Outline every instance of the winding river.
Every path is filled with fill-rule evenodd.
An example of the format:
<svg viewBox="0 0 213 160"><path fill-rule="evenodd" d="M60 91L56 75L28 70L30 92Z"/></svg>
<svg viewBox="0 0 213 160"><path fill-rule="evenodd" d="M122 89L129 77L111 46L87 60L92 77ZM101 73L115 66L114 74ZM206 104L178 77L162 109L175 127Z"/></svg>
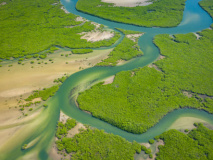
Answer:
<svg viewBox="0 0 213 160"><path fill-rule="evenodd" d="M88 124L99 129L104 129L106 132L121 136L130 141L136 140L138 142L146 142L153 137L162 133L168 129L175 120L181 117L195 117L203 120L213 125L213 115L206 113L208 112L192 109L182 109L176 110L168 114L156 125L143 134L134 134L123 131L84 112L77 108L75 103L76 97L80 91L83 91L92 85L105 79L110 76L114 75L119 72L145 66L151 63L157 59L159 55L159 50L152 42L155 35L162 34L174 34L194 32L200 31L204 29L209 28L212 23L212 19L207 12L204 11L198 4L199 0L187 0L183 16L183 20L179 26L171 28L149 28L113 22L82 13L77 11L75 7L77 0L61 0L61 2L68 11L74 14L79 15L87 19L107 26L112 29L117 28L145 32L145 34L139 38L139 45L144 54L143 56L134 59L123 65L114 67L94 67L80 71L70 76L63 84L55 95L47 102L48 106L34 121L27 125L22 130L23 134L19 133L16 137L12 139L2 152L4 156L0 155L0 159L20 159L32 156L36 152L39 156L40 159L48 159L48 152L54 139L54 136L57 122L59 118L60 110L69 116L84 124ZM31 141L32 146L25 150L21 150L21 145L30 143ZM123 35L120 40L123 38Z"/></svg>

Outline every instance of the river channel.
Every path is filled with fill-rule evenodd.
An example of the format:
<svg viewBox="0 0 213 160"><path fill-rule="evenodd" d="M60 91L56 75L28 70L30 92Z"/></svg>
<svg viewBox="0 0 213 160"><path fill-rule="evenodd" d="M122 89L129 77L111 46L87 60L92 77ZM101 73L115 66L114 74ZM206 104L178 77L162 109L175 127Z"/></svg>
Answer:
<svg viewBox="0 0 213 160"><path fill-rule="evenodd" d="M104 129L106 132L118 135L130 141L145 142L157 135L158 135L169 129L169 128L179 117L195 117L203 120L213 125L213 115L201 110L191 109L179 109L167 114L164 118L160 120L158 124L151 128L146 133L140 134L134 134L126 132L94 117L80 110L76 105L75 101L78 93L107 78L121 71L131 70L139 67L143 67L155 61L160 54L159 50L153 43L154 36L161 34L168 34L172 35L177 34L182 34L200 31L204 29L209 28L212 23L212 19L209 14L200 7L198 3L201 0L187 0L182 21L177 27L169 28L149 28L113 22L108 20L103 19L77 11L75 7L77 0L61 0L61 2L67 10L72 13L83 17L89 20L105 25L111 29L120 28L130 30L145 32L145 34L139 38L139 45L144 54L143 56L131 60L123 65L114 67L93 67L78 72L70 76L62 85L55 95L47 101L48 107L41 113L38 118L20 131L24 134L18 134L17 137L12 139L2 152L5 154L0 155L0 159L21 159L25 156L29 156L36 152L41 160L49 158L48 152L53 142L56 129L56 124L59 119L60 111L61 110L67 115L84 124L87 124L99 129ZM32 146L25 150L21 150L21 146L28 144L33 141L34 142ZM120 40L121 41L123 34Z"/></svg>

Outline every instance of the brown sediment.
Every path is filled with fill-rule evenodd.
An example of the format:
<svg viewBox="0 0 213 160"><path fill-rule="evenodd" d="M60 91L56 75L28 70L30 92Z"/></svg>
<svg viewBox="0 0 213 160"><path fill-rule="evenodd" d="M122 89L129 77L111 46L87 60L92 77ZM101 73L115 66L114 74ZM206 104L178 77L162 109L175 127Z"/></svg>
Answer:
<svg viewBox="0 0 213 160"><path fill-rule="evenodd" d="M104 84L103 85L109 84L113 83L115 75L114 77L114 75L104 80Z"/></svg>

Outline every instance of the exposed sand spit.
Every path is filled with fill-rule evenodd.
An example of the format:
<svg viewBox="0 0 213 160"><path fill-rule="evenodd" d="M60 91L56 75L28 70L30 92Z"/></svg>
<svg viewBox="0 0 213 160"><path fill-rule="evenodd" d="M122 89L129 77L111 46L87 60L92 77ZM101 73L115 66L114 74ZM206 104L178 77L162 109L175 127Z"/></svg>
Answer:
<svg viewBox="0 0 213 160"><path fill-rule="evenodd" d="M113 6L131 7L140 6L146 6L151 4L153 3L148 1L150 0L102 0L102 2L108 3L112 3L116 4Z"/></svg>
<svg viewBox="0 0 213 160"><path fill-rule="evenodd" d="M85 34L80 38L82 39L86 39L87 41L94 42L103 40L112 38L114 35L115 34L110 31L102 31L104 32L98 31L90 31L92 32L82 33L80 34Z"/></svg>
<svg viewBox="0 0 213 160"><path fill-rule="evenodd" d="M130 34L126 35L126 37L135 42L137 41L135 40L144 34L145 33L140 33L142 34Z"/></svg>
<svg viewBox="0 0 213 160"><path fill-rule="evenodd" d="M106 79L105 78L104 85L109 84L111 84L114 80L115 75L114 75L110 77Z"/></svg>
<svg viewBox="0 0 213 160"><path fill-rule="evenodd" d="M198 123L203 123L207 122L203 120L198 118L192 117L182 117L178 119L171 125L169 129L175 129L179 130L190 129L192 129L196 127L193 125L196 121L196 123L200 122Z"/></svg>
<svg viewBox="0 0 213 160"><path fill-rule="evenodd" d="M197 40L199 40L201 36L197 33L194 33L195 37L196 35Z"/></svg>
<svg viewBox="0 0 213 160"><path fill-rule="evenodd" d="M67 119L70 118L70 117L65 114L61 111L60 110L60 114L59 121L63 123L66 123Z"/></svg>
<svg viewBox="0 0 213 160"><path fill-rule="evenodd" d="M67 14L69 13L62 5L61 9Z"/></svg>

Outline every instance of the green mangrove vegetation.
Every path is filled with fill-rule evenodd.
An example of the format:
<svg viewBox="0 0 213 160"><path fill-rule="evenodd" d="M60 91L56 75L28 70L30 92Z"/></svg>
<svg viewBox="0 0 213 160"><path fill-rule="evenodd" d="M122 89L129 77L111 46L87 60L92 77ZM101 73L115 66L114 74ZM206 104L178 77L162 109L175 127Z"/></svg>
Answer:
<svg viewBox="0 0 213 160"><path fill-rule="evenodd" d="M149 1L154 3L147 6L127 7L117 7L113 5L115 4L101 2L101 0L79 0L76 5L76 8L81 11L90 14L103 18L108 19L114 21L131 24L142 26L151 27L155 26L162 27L171 27L176 26L181 22L183 14L185 4L185 0L162 0L154 1L156 0L151 0Z"/></svg>
<svg viewBox="0 0 213 160"><path fill-rule="evenodd" d="M90 160L99 159L134 159L134 155L136 152L139 153L141 152L141 145L134 141L133 143L129 142L123 138L122 137L111 134L106 133L102 130L94 129L89 129L82 131L78 134L77 134L72 138L65 137L61 139L56 141L57 147L59 151L61 151L65 150L67 154L73 153L71 155L71 159L75 160L80 159L92 159Z"/></svg>
<svg viewBox="0 0 213 160"><path fill-rule="evenodd" d="M91 24L91 22L82 22L76 21L76 16L72 13L67 14L61 9L62 7L59 0L45 0L47 1L39 0L1 0L0 2L6 2L6 5L1 5L0 16L0 33L1 37L0 44L0 59L10 59L10 57L16 58L38 53L45 50L49 49L54 46L66 47L73 48L88 48L93 47L109 46L113 44L117 41L120 36L119 32L112 38L108 40L99 41L93 43L81 38L81 35L78 33L87 32L95 29L95 25ZM39 57L41 58L45 58L45 54Z"/></svg>
<svg viewBox="0 0 213 160"><path fill-rule="evenodd" d="M119 60L122 60L127 61L131 59L136 57L144 55L143 54L143 53L140 49L138 45L138 40L140 36L136 36L135 38L134 36L126 37L129 35L140 34L142 35L143 33L135 31L126 30L120 29L118 29L126 35L120 44L118 44L108 56L109 57L105 59L101 62L95 65L98 66L115 66L118 64Z"/></svg>
<svg viewBox="0 0 213 160"><path fill-rule="evenodd" d="M119 28L115 28L120 31L124 34L126 35L131 34L143 34L143 32L139 31L127 30Z"/></svg>
<svg viewBox="0 0 213 160"><path fill-rule="evenodd" d="M35 90L33 94L31 95L26 99L24 100L28 101L31 101L36 98L40 98L44 101L45 101L50 97L54 95L55 93L59 88L60 84L59 85L55 85L49 88L45 88L42 90Z"/></svg>
<svg viewBox="0 0 213 160"><path fill-rule="evenodd" d="M156 137L157 140L159 138L163 140L165 144L160 146L159 147L159 151L157 154L156 160L169 160L173 159L178 160L196 160L200 159L205 160L212 160L213 158L213 154L212 150L213 146L213 130L211 130L207 128L201 124L197 124L197 128L192 130L187 134L185 134L176 130L170 130Z"/></svg>
<svg viewBox="0 0 213 160"><path fill-rule="evenodd" d="M91 49L73 49L72 52L74 54L85 54L93 52L93 50Z"/></svg>
<svg viewBox="0 0 213 160"><path fill-rule="evenodd" d="M211 16L212 18L213 16L213 1L211 0L203 0L199 3L202 8L208 12Z"/></svg>
<svg viewBox="0 0 213 160"><path fill-rule="evenodd" d="M77 123L76 120L72 119L68 118L70 119L67 119L65 124L61 122L58 122L57 127L56 136L59 140L60 139L67 136L68 131L75 127Z"/></svg>
<svg viewBox="0 0 213 160"><path fill-rule="evenodd" d="M153 126L168 113L176 109L183 108L194 108L206 110L210 113L213 113L213 101L211 97L213 94L213 85L212 81L213 69L213 56L212 58L213 50L212 46L213 32L210 28L198 33L202 36L198 40L193 33L176 35L174 38L166 34L156 36L154 40L155 44L160 48L160 51L164 58L156 62L153 66L118 73L115 77L113 83L106 85L101 85L104 83L100 83L95 85L89 89L79 94L77 99L80 109L88 111L94 116L122 129L134 133L143 133L149 128Z"/></svg>

